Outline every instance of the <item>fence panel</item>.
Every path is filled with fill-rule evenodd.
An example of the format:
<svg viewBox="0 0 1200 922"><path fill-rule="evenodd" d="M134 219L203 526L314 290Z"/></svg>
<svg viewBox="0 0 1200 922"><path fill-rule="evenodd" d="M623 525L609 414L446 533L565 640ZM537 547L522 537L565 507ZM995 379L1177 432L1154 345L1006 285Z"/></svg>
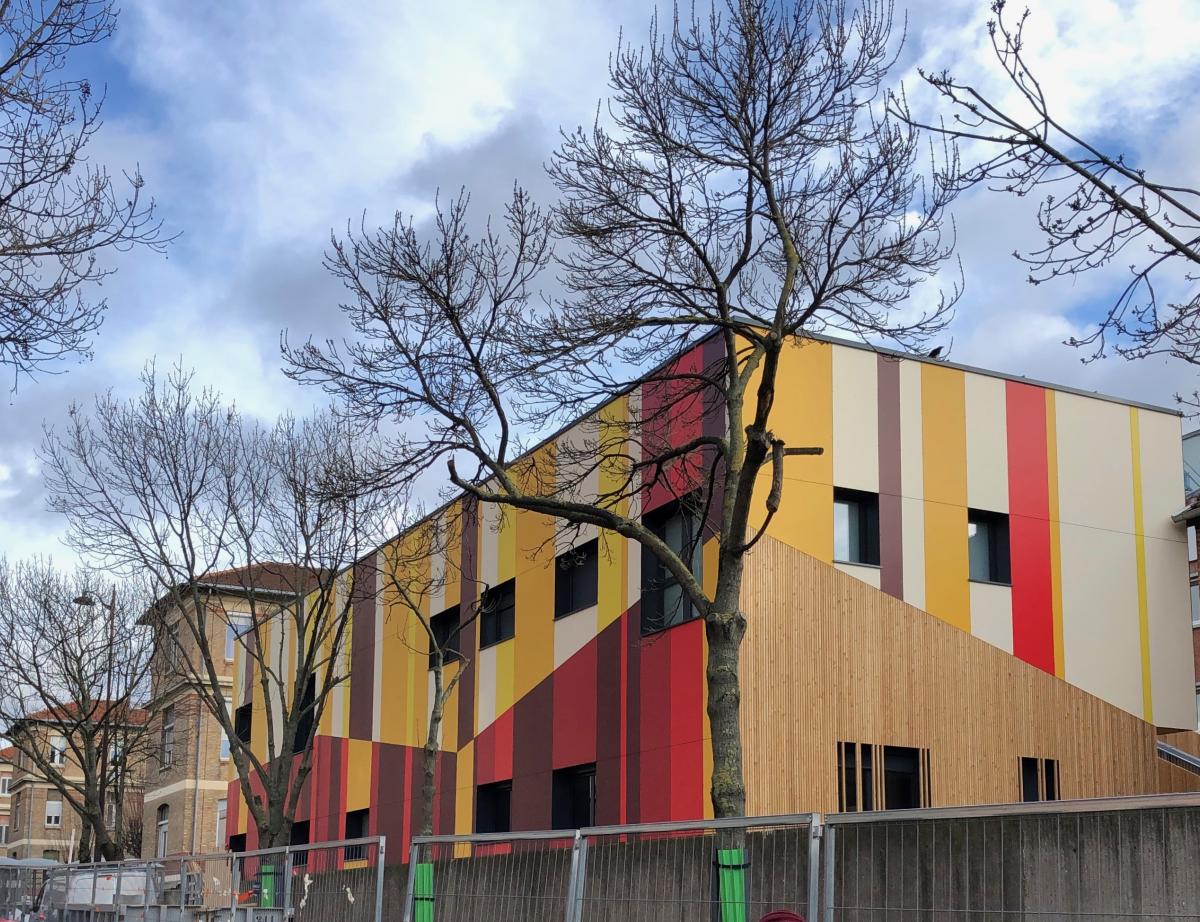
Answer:
<svg viewBox="0 0 1200 922"><path fill-rule="evenodd" d="M318 845L231 854L192 855L106 864L71 864L48 869L40 896L33 899L34 918L46 922L381 922L385 839L373 837Z"/></svg>
<svg viewBox="0 0 1200 922"><path fill-rule="evenodd" d="M577 838L573 831L469 836L418 837L413 840L404 912L405 922L444 922L562 922L567 901Z"/></svg>
<svg viewBox="0 0 1200 922"><path fill-rule="evenodd" d="M1140 797L1123 801L1085 801L979 808L921 810L826 816L825 840L826 885L824 922L1087 922L1200 921L1200 807L1196 800L1171 804Z"/></svg>
<svg viewBox="0 0 1200 922"><path fill-rule="evenodd" d="M580 906L575 915L578 922L681 922L699 919L735 920L758 919L773 911L789 911L811 920L817 911L818 830L811 815L723 821L645 825L583 830L586 847L586 866L576 897Z"/></svg>

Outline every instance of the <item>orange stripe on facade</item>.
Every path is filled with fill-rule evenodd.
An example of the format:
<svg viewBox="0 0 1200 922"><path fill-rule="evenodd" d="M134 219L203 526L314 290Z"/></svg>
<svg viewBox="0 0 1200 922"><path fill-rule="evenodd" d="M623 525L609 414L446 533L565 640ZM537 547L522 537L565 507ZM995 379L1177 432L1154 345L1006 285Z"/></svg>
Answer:
<svg viewBox="0 0 1200 922"><path fill-rule="evenodd" d="M924 363L921 367L922 441L926 449L923 454L925 557L925 607L928 612L968 632L971 628L967 536L967 466L964 375L960 370Z"/></svg>

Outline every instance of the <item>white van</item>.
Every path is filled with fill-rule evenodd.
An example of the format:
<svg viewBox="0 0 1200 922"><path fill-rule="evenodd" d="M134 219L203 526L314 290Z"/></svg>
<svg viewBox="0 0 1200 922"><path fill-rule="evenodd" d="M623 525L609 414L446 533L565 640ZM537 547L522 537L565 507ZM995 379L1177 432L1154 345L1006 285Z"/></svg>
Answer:
<svg viewBox="0 0 1200 922"><path fill-rule="evenodd" d="M161 887L161 870L156 864L88 868L68 868L47 874L31 916L33 922L83 922L90 919L127 920L131 921L143 919L143 906L159 902Z"/></svg>

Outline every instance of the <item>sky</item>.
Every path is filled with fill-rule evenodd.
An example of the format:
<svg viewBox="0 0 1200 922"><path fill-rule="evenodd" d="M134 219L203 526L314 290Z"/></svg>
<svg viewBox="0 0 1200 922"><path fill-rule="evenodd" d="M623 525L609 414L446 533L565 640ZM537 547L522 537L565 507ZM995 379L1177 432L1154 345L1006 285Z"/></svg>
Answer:
<svg viewBox="0 0 1200 922"><path fill-rule="evenodd" d="M632 40L645 36L652 4L622 0L461 0L451 3L313 0L224 4L123 0L117 34L76 64L107 91L105 124L92 145L92 159L116 169L139 167L169 233L180 234L165 257L146 251L122 254L102 291L110 308L90 363L69 363L0 397L0 555L50 554L67 561L62 521L47 510L36 452L44 425L60 425L71 402L87 403L100 389L131 394L147 361L183 365L250 414L270 419L283 411L308 412L322 397L290 382L280 373L280 331L299 338L339 333L339 287L320 266L331 233L357 223L385 224L396 209L428 216L436 193L469 187L480 210L506 199L515 179L544 199L550 190L541 169L563 128L590 123L605 89L608 56L622 30ZM1200 0L1031 0L1027 50L1062 120L1178 184L1200 186L1200 108L1193 104L1200 67ZM1032 203L977 190L953 208L966 290L947 340L952 360L1159 404L1196 389L1195 369L1162 361L1086 363L1063 339L1086 331L1121 283L1120 270L1033 288L1012 252L1038 242ZM897 0L898 13L907 12L907 39L894 74L919 112L933 103L915 80L915 68L947 69L985 85L1001 85L986 34L987 0Z"/></svg>

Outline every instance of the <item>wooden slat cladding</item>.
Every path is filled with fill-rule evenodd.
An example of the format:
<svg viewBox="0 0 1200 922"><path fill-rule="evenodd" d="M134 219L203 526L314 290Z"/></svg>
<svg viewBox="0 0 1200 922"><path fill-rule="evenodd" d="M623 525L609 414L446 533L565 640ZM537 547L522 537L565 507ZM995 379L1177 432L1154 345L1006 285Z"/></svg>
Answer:
<svg viewBox="0 0 1200 922"><path fill-rule="evenodd" d="M748 812L836 811L839 805L837 774L839 740L929 749L923 773L932 806L1020 801L1020 756L1058 759L1060 797L1069 798L1150 793L1160 790L1155 727L977 638L767 536L748 558L742 601L749 625L742 656L744 737L748 770ZM1171 777L1174 790L1187 782Z"/></svg>

